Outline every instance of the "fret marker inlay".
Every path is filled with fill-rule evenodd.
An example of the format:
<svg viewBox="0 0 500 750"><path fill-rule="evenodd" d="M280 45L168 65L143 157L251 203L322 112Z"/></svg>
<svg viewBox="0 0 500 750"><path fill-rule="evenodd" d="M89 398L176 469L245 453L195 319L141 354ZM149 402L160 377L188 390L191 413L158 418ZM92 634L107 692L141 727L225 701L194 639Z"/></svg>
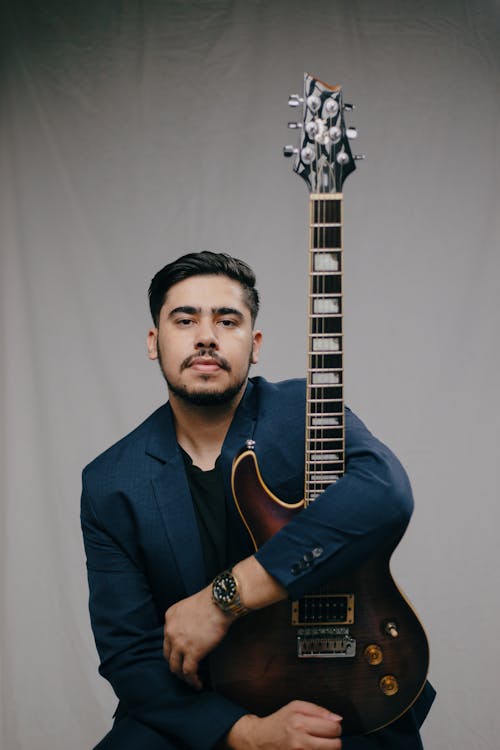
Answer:
<svg viewBox="0 0 500 750"><path fill-rule="evenodd" d="M339 351L339 339L330 337L318 337L313 339L313 351L321 351L328 352Z"/></svg>
<svg viewBox="0 0 500 750"><path fill-rule="evenodd" d="M332 416L315 416L311 418L311 425L315 427L337 426L341 426L338 417Z"/></svg>
<svg viewBox="0 0 500 750"><path fill-rule="evenodd" d="M326 314L331 313L339 313L339 300L335 298L314 298L313 301L313 312Z"/></svg>
<svg viewBox="0 0 500 750"><path fill-rule="evenodd" d="M315 385L340 384L340 377L338 372L324 371L312 372L312 384Z"/></svg>
<svg viewBox="0 0 500 750"><path fill-rule="evenodd" d="M338 454L334 453L313 453L310 457L311 462L337 462L342 460Z"/></svg>
<svg viewBox="0 0 500 750"><path fill-rule="evenodd" d="M339 271L339 263L338 259L337 254L333 253L326 253L323 252L319 253L315 253L314 258L314 271Z"/></svg>

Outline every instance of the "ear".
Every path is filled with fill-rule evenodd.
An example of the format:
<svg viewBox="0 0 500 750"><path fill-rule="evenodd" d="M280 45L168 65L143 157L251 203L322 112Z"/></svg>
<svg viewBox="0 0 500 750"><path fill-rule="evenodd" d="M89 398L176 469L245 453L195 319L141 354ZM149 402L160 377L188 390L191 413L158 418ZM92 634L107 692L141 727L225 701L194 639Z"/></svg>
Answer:
<svg viewBox="0 0 500 750"><path fill-rule="evenodd" d="M251 358L251 364L258 364L260 349L262 344L262 340L263 336L261 330L253 331L252 351Z"/></svg>
<svg viewBox="0 0 500 750"><path fill-rule="evenodd" d="M155 326L148 331L146 344L147 344L148 359L152 360L156 360L158 357L158 348L157 344L158 340L158 330Z"/></svg>

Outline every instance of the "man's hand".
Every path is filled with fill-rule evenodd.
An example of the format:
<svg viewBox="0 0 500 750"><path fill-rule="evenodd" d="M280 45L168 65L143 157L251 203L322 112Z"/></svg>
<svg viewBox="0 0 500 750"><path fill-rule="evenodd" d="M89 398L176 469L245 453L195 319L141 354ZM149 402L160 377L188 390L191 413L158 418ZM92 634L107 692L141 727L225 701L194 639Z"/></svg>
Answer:
<svg viewBox="0 0 500 750"><path fill-rule="evenodd" d="M202 682L198 675L198 664L206 656L222 641L234 619L233 615L224 613L212 600L211 585L197 593L172 605L165 613L164 638L163 652L171 671L199 691L202 687Z"/></svg>
<svg viewBox="0 0 500 750"><path fill-rule="evenodd" d="M196 689L201 689L202 683L197 673L199 662L206 656L222 641L235 617L222 611L212 600L212 590L210 585L196 594L173 605L165 612L164 641L164 655L168 662L172 672ZM236 564L232 570L238 579L242 603L249 609L259 609L286 598L286 590L266 572L253 555Z"/></svg>
<svg viewBox="0 0 500 750"><path fill-rule="evenodd" d="M235 723L226 737L226 746L232 750L340 750L342 744L340 739L341 731L341 717L317 705L302 701L293 701L269 716L262 718L252 715L245 715Z"/></svg>

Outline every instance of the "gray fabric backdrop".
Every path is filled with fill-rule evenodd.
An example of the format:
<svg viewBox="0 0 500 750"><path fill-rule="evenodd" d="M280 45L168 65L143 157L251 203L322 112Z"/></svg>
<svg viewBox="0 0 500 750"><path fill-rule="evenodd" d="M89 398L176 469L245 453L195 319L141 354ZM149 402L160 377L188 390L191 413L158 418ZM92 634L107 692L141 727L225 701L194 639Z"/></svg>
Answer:
<svg viewBox="0 0 500 750"><path fill-rule="evenodd" d="M88 620L86 583L78 519L80 470L84 463L132 428L166 397L161 376L145 355L144 336L149 324L145 291L153 272L186 249L225 249L248 260L256 268L263 299L261 325L267 338L259 371L272 379L302 375L305 369L306 189L281 156L281 146L289 140L287 94L300 91L304 69L344 88L346 99L358 104L352 120L360 129L359 149L369 156L345 185L347 402L399 454L411 475L417 504L414 520L394 559L394 574L414 602L428 630L432 647L431 676L441 695L424 730L428 748L490 750L498 746L499 589L497 464L499 351L499 148L499 8L495 0L329 0L235 0L87 2L4 0L1 5L0 157L1 335L2 366L0 555L1 655L1 750L62 750L91 747L108 729L115 700L97 673L97 659Z"/></svg>

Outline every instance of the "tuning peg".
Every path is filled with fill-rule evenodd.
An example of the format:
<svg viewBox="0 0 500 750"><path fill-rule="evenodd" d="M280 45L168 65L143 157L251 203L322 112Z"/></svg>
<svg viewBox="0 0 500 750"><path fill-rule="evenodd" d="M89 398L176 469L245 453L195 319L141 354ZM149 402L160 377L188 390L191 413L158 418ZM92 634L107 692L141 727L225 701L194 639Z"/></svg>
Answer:
<svg viewBox="0 0 500 750"><path fill-rule="evenodd" d="M342 134L340 127L336 126L334 126L329 129L328 133L330 138L333 143L337 143L340 141Z"/></svg>
<svg viewBox="0 0 500 750"><path fill-rule="evenodd" d="M297 94L293 94L289 96L288 102L288 106L292 107L296 107L303 103L304 99L298 95Z"/></svg>
<svg viewBox="0 0 500 750"><path fill-rule="evenodd" d="M298 148L294 147L291 145L286 145L283 149L283 156L287 157L288 158L293 156L294 155L298 154Z"/></svg>
<svg viewBox="0 0 500 750"><path fill-rule="evenodd" d="M333 117L338 113L339 107L337 100L333 97L329 97L326 101L324 107L325 112L328 116Z"/></svg>
<svg viewBox="0 0 500 750"><path fill-rule="evenodd" d="M361 160L365 160L366 159L366 155L364 154L357 154L353 157L355 161Z"/></svg>
<svg viewBox="0 0 500 750"><path fill-rule="evenodd" d="M315 155L315 149L310 145L306 145L301 151L301 159L304 164L311 164L314 159Z"/></svg>
<svg viewBox="0 0 500 750"><path fill-rule="evenodd" d="M291 129L299 129L302 127L302 123L296 122L288 122L288 128Z"/></svg>
<svg viewBox="0 0 500 750"><path fill-rule="evenodd" d="M350 159L348 155L343 149L337 154L336 159L337 163L341 165L344 165L348 163Z"/></svg>
<svg viewBox="0 0 500 750"><path fill-rule="evenodd" d="M358 132L357 128L353 126L350 126L346 128L346 134L349 139L356 139L358 136Z"/></svg>
<svg viewBox="0 0 500 750"><path fill-rule="evenodd" d="M317 95L313 94L308 97L306 101L308 106L310 110L314 113L318 112L321 106L321 100Z"/></svg>
<svg viewBox="0 0 500 750"><path fill-rule="evenodd" d="M352 111L356 108L354 104L350 103L344 103L343 105L343 109L346 111Z"/></svg>

